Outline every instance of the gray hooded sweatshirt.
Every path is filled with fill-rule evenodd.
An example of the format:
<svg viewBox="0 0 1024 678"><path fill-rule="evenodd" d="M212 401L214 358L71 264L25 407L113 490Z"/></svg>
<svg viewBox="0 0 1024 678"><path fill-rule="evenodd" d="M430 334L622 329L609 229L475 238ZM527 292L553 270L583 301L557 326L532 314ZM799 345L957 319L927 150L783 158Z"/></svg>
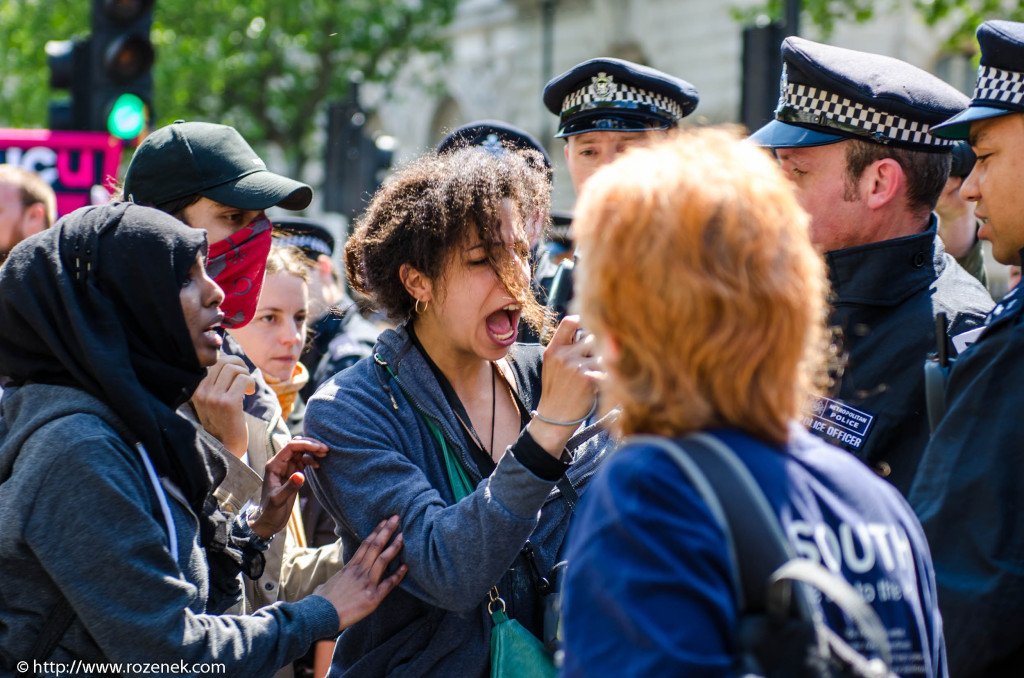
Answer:
<svg viewBox="0 0 1024 678"><path fill-rule="evenodd" d="M328 444L331 451L309 478L315 493L338 524L348 557L381 519L398 514L405 544L397 559L409 565L405 580L369 617L346 630L338 641L330 675L369 678L376 676L429 676L479 678L489 675L491 619L487 611L488 591L496 584L510 616L541 637L543 605L537 589L537 572L545 576L558 561L573 510L555 483L536 476L508 451L490 476L482 479L468 449L459 423L428 364L403 327L380 334L374 357L362 360L324 384L306 406L306 432ZM610 446L610 436L600 423L577 430L567 447L573 461L565 474L579 495ZM528 409L535 409L540 396L540 347L515 344L509 354L520 396ZM477 488L472 494L455 504L440 448L417 409L439 428ZM533 568L521 551L529 539L537 567ZM392 378L382 364L386 363L398 378Z"/></svg>
<svg viewBox="0 0 1024 678"><path fill-rule="evenodd" d="M205 614L209 588L206 554L198 543L196 517L176 487L151 475L141 451L125 443L133 438L104 404L77 388L32 384L6 390L0 403L0 675L10 675L20 661L32 662L31 650L45 621L65 598L70 602L75 617L48 661L67 663L62 671L67 674L73 661L122 663L121 669L109 673L139 673L147 663L155 675L202 675L206 670L195 663L223 663L222 676L266 676L303 653L314 640L332 635L338 628L338 615L328 600L315 595L297 603L276 603L249 617ZM107 672L78 664L78 674Z"/></svg>

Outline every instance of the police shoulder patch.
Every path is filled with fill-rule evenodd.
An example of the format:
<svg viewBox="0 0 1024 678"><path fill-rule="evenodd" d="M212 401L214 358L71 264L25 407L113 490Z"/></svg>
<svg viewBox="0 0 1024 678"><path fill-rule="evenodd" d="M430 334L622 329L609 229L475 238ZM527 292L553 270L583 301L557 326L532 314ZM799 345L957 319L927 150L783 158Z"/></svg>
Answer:
<svg viewBox="0 0 1024 678"><path fill-rule="evenodd" d="M865 410L855 408L839 400L822 397L810 399L801 419L809 431L839 447L854 452L858 452L863 449L875 419L875 415Z"/></svg>

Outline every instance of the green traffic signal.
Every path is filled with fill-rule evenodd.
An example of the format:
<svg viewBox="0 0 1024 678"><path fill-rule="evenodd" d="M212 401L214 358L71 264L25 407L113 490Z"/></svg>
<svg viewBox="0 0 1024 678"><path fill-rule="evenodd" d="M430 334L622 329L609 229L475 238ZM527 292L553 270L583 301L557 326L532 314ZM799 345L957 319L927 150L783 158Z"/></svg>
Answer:
<svg viewBox="0 0 1024 678"><path fill-rule="evenodd" d="M152 99L152 78L151 69L156 55L150 38L155 0L91 0L92 12L89 61L88 65L89 129L106 131L117 138L130 141L138 137L147 127Z"/></svg>
<svg viewBox="0 0 1024 678"><path fill-rule="evenodd" d="M134 94L126 93L120 95L113 104L107 118L107 130L114 136L123 140L129 140L134 139L140 135L146 126L146 106L142 99Z"/></svg>

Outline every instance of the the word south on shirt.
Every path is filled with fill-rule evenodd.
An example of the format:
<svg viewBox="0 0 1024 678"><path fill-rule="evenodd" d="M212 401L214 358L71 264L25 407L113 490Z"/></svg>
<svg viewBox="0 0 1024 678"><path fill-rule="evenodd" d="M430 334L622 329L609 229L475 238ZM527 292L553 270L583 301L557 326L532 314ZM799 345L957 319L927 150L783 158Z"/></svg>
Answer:
<svg viewBox="0 0 1024 678"><path fill-rule="evenodd" d="M731 675L738 647L737 605L730 577L732 565L722 531L704 501L665 451L629 442L606 462L583 499L569 538L564 620L567 676L678 676L715 677ZM795 554L818 562L853 585L878 614L886 628L894 661L892 668L901 678L946 676L945 657L931 561L921 527L900 493L851 455L793 425L790 442L783 448L769 446L737 431L712 431L733 449L750 470L776 512ZM854 647L870 655L863 638L834 605L821 601L826 622Z"/></svg>

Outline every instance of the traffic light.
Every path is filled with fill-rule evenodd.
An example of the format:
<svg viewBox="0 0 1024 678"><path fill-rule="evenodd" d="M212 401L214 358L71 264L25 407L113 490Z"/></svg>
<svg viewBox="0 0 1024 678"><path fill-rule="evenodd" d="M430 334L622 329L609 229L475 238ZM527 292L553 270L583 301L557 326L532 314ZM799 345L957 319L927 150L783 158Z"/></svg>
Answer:
<svg viewBox="0 0 1024 678"><path fill-rule="evenodd" d="M395 148L398 141L392 136L379 133L372 136L364 136L366 143L361 166L363 173L363 182L370 197L381 186L392 163Z"/></svg>
<svg viewBox="0 0 1024 678"><path fill-rule="evenodd" d="M71 95L58 101L50 101L48 111L48 128L52 130L86 130L90 128L89 124L91 88L89 83L90 73L89 65L91 46L88 40L79 40L48 41L45 46L48 67L50 72L49 85L51 89L68 89Z"/></svg>
<svg viewBox="0 0 1024 678"><path fill-rule="evenodd" d="M365 114L352 101L345 103L333 103L328 106L324 188L324 210L341 213L351 219L359 210L361 206L360 194L361 190L356 179Z"/></svg>
<svg viewBox="0 0 1024 678"><path fill-rule="evenodd" d="M348 102L333 103L328 108L324 188L324 210L343 213L351 222L364 208L383 180L385 172L391 165L395 143L394 138L383 134L369 135L365 128L366 116L358 104L358 86L353 82Z"/></svg>
<svg viewBox="0 0 1024 678"><path fill-rule="evenodd" d="M152 78L151 69L156 55L150 38L154 0L92 0L92 34L89 43L89 60L91 95L89 103L88 128L103 131L125 140L134 139L144 130L149 120L152 101Z"/></svg>
<svg viewBox="0 0 1024 678"><path fill-rule="evenodd" d="M750 131L756 130L774 118L774 111L779 98L779 85L782 69L780 55L781 43L788 34L785 25L775 22L744 28L742 34L742 69L740 121Z"/></svg>

